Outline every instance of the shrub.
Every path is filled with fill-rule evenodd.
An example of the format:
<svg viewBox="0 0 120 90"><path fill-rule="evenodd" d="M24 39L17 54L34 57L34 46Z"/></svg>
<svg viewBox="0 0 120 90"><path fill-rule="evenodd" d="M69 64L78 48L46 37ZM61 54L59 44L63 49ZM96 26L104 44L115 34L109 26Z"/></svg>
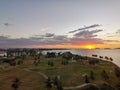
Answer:
<svg viewBox="0 0 120 90"><path fill-rule="evenodd" d="M104 79L107 80L109 79L109 77L106 71L104 69L101 74Z"/></svg>
<svg viewBox="0 0 120 90"><path fill-rule="evenodd" d="M120 68L116 67L118 68L115 68L114 72L115 72L116 77L120 78Z"/></svg>
<svg viewBox="0 0 120 90"><path fill-rule="evenodd" d="M94 72L92 70L90 73L90 78L91 80L95 80Z"/></svg>
<svg viewBox="0 0 120 90"><path fill-rule="evenodd" d="M21 83L19 78L15 78L15 79L12 84L11 87L15 90L17 90L19 88L20 84Z"/></svg>
<svg viewBox="0 0 120 90"><path fill-rule="evenodd" d="M90 83L88 75L85 75L85 83Z"/></svg>
<svg viewBox="0 0 120 90"><path fill-rule="evenodd" d="M100 86L100 90L115 90L113 87L108 84L104 83Z"/></svg>

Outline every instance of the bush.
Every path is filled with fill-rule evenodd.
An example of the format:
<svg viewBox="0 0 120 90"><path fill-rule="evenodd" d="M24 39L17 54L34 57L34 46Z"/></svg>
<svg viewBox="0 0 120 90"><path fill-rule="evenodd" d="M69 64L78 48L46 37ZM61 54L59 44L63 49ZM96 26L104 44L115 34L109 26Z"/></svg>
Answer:
<svg viewBox="0 0 120 90"><path fill-rule="evenodd" d="M108 80L109 78L109 77L106 71L104 69L101 74L101 77L102 75L103 79Z"/></svg>
<svg viewBox="0 0 120 90"><path fill-rule="evenodd" d="M15 90L17 90L19 88L20 84L21 83L19 78L15 78L15 79L12 84L11 87Z"/></svg>
<svg viewBox="0 0 120 90"><path fill-rule="evenodd" d="M100 90L116 90L108 84L104 83L100 86Z"/></svg>
<svg viewBox="0 0 120 90"><path fill-rule="evenodd" d="M19 60L17 63L18 65L23 64L23 60Z"/></svg>
<svg viewBox="0 0 120 90"><path fill-rule="evenodd" d="M62 54L62 58L68 60L72 59L73 55L71 52L66 52Z"/></svg>
<svg viewBox="0 0 120 90"><path fill-rule="evenodd" d="M90 73L90 78L91 80L95 80L94 72L92 70Z"/></svg>
<svg viewBox="0 0 120 90"><path fill-rule="evenodd" d="M11 61L10 64L12 66L16 66L16 61L14 60L15 61Z"/></svg>
<svg viewBox="0 0 120 90"><path fill-rule="evenodd" d="M48 63L48 65L53 66L54 66L54 64L52 60L49 60Z"/></svg>
<svg viewBox="0 0 120 90"><path fill-rule="evenodd" d="M67 65L68 64L68 60L62 60L62 63L60 64Z"/></svg>
<svg viewBox="0 0 120 90"><path fill-rule="evenodd" d="M53 81L53 83L57 88L57 90L63 90L62 84L60 80L60 78L59 80L57 76L56 76Z"/></svg>
<svg viewBox="0 0 120 90"><path fill-rule="evenodd" d="M52 88L52 81L50 77L48 77L45 83L46 83L46 87L48 88Z"/></svg>
<svg viewBox="0 0 120 90"><path fill-rule="evenodd" d="M92 65L99 64L99 60L95 58L90 59L88 62L91 66Z"/></svg>
<svg viewBox="0 0 120 90"><path fill-rule="evenodd" d="M85 75L85 83L90 83L90 81L88 75Z"/></svg>
<svg viewBox="0 0 120 90"><path fill-rule="evenodd" d="M120 83L119 81L116 85L117 90L120 90Z"/></svg>
<svg viewBox="0 0 120 90"><path fill-rule="evenodd" d="M120 68L117 67L117 69L116 67L114 71L116 76L117 77L120 79Z"/></svg>
<svg viewBox="0 0 120 90"><path fill-rule="evenodd" d="M56 53L54 52L47 52L47 53L46 57L49 58L55 58L56 57Z"/></svg>

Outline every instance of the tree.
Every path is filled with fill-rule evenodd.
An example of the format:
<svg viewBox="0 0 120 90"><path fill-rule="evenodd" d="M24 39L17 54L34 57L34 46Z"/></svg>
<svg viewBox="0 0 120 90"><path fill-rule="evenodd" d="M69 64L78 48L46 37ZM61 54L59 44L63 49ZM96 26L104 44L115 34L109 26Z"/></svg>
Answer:
<svg viewBox="0 0 120 90"><path fill-rule="evenodd" d="M73 60L79 60L80 58L80 56L78 55L73 55Z"/></svg>
<svg viewBox="0 0 120 90"><path fill-rule="evenodd" d="M62 63L60 64L67 65L69 63L68 60L64 60L66 59L62 60Z"/></svg>
<svg viewBox="0 0 120 90"><path fill-rule="evenodd" d="M56 76L53 81L53 83L57 88L57 90L63 90L62 84L60 80L60 78L59 80L57 76Z"/></svg>
<svg viewBox="0 0 120 90"><path fill-rule="evenodd" d="M120 68L116 67L114 71L116 76L116 77L120 79Z"/></svg>
<svg viewBox="0 0 120 90"><path fill-rule="evenodd" d="M62 58L68 60L72 59L73 56L71 52L66 52L62 54Z"/></svg>
<svg viewBox="0 0 120 90"><path fill-rule="evenodd" d="M114 60L110 57L109 59L112 61Z"/></svg>
<svg viewBox="0 0 120 90"><path fill-rule="evenodd" d="M19 78L15 78L15 79L12 84L11 87L15 90L17 90L19 88L20 84L21 83Z"/></svg>
<svg viewBox="0 0 120 90"><path fill-rule="evenodd" d="M54 66L54 64L52 60L49 60L48 63L48 65L53 66Z"/></svg>
<svg viewBox="0 0 120 90"><path fill-rule="evenodd" d="M58 81L57 90L63 90L62 84L63 83L59 82Z"/></svg>
<svg viewBox="0 0 120 90"><path fill-rule="evenodd" d="M46 87L50 89L51 87L52 89L52 81L50 77L48 77L45 83L46 83Z"/></svg>
<svg viewBox="0 0 120 90"><path fill-rule="evenodd" d="M58 84L58 77L56 76L53 81L53 83L56 87Z"/></svg>
<svg viewBox="0 0 120 90"><path fill-rule="evenodd" d="M23 64L23 60L18 60L17 65Z"/></svg>
<svg viewBox="0 0 120 90"><path fill-rule="evenodd" d="M14 61L10 61L10 65L12 66L16 66L16 60L12 60Z"/></svg>
<svg viewBox="0 0 120 90"><path fill-rule="evenodd" d="M99 56L100 59L103 59L103 56Z"/></svg>
<svg viewBox="0 0 120 90"><path fill-rule="evenodd" d="M120 83L119 81L116 85L117 90L120 90Z"/></svg>
<svg viewBox="0 0 120 90"><path fill-rule="evenodd" d="M107 61L109 59L106 55L105 58Z"/></svg>
<svg viewBox="0 0 120 90"><path fill-rule="evenodd" d="M104 83L100 86L100 90L116 90L108 84Z"/></svg>
<svg viewBox="0 0 120 90"><path fill-rule="evenodd" d="M90 73L90 78L91 80L95 80L94 72L92 70Z"/></svg>
<svg viewBox="0 0 120 90"><path fill-rule="evenodd" d="M104 69L101 74L104 79L107 80L109 79L109 77L106 71Z"/></svg>
<svg viewBox="0 0 120 90"><path fill-rule="evenodd" d="M88 76L89 75L85 75L85 83L90 83Z"/></svg>
<svg viewBox="0 0 120 90"><path fill-rule="evenodd" d="M56 53L54 52L47 52L47 53L46 57L49 58L55 58L56 57Z"/></svg>
<svg viewBox="0 0 120 90"><path fill-rule="evenodd" d="M91 66L92 65L99 64L99 59L94 58L90 58L88 62Z"/></svg>

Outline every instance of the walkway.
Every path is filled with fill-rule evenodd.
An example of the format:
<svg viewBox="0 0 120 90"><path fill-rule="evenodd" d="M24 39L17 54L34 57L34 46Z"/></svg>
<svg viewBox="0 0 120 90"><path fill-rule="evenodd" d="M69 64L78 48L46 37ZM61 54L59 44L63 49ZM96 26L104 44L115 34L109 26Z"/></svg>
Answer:
<svg viewBox="0 0 120 90"><path fill-rule="evenodd" d="M81 85L75 86L63 87L64 90L70 90L79 89L89 85L93 85L97 86L95 84L87 83L89 84L86 83ZM41 72L31 71L33 70L28 69L24 69L25 71L32 72L36 73L40 75L45 79L49 78L48 77L48 76Z"/></svg>

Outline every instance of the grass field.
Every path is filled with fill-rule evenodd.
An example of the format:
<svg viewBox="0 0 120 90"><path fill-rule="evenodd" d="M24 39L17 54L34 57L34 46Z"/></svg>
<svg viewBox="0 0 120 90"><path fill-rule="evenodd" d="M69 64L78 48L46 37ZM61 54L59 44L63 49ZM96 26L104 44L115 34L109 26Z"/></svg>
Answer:
<svg viewBox="0 0 120 90"><path fill-rule="evenodd" d="M89 65L87 61L84 61L84 64L78 61L77 62L73 62L70 60L68 65L62 65L61 63L62 59L61 57L53 58L45 58L43 55L40 59L40 63L37 66L33 64L34 61L32 57L28 57L25 59L23 64L15 66L9 66L3 69L4 68L0 68L0 90L13 90L11 87L12 82L15 77L16 77L20 78L21 84L19 89L17 90L47 90L45 86L45 79L40 75L36 72L40 72L43 73L48 76L52 78L53 78L56 76L60 76L61 82L62 80L62 85L67 87L68 86L75 86L80 85L85 83L84 76L87 75L89 76L90 75L90 71L94 71L95 76L95 80L94 81L90 80L91 83L100 84L104 82L105 82L103 78L102 79L101 74L102 70L106 70L107 74L109 75L110 79L106 81L106 82L111 84L113 87L118 81L114 73L114 69L116 66L109 62L104 61L100 61L100 64L97 64L93 66ZM47 65L49 60L52 60L54 64L54 66ZM33 71L33 72L24 71L27 69ZM57 90L54 88L50 89L53 90Z"/></svg>

